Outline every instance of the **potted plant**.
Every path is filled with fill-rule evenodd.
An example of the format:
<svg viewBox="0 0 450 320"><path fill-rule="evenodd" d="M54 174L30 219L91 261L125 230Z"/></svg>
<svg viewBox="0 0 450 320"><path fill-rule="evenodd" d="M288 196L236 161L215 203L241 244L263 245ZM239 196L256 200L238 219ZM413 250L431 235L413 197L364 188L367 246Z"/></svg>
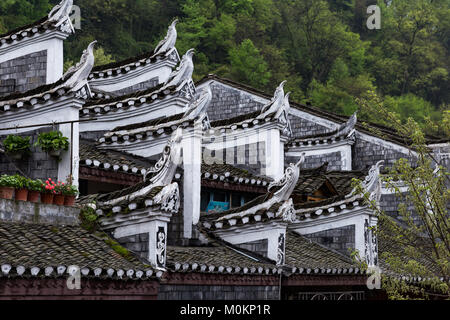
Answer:
<svg viewBox="0 0 450 320"><path fill-rule="evenodd" d="M29 179L28 182L28 194L27 201L36 203L39 199L39 197L43 183L42 181L38 179L36 180Z"/></svg>
<svg viewBox="0 0 450 320"><path fill-rule="evenodd" d="M56 183L53 182L54 188L54 193L53 204L59 205L60 206L64 205L65 196L63 192L65 187L65 184L59 181Z"/></svg>
<svg viewBox="0 0 450 320"><path fill-rule="evenodd" d="M24 177L17 174L13 176L16 182L15 185L15 199L19 201L27 201L28 191L28 178Z"/></svg>
<svg viewBox="0 0 450 320"><path fill-rule="evenodd" d="M4 148L7 155L13 159L18 160L23 159L21 158L25 155L29 155L30 153L30 137L23 137L15 135L8 135L8 136L3 142Z"/></svg>
<svg viewBox="0 0 450 320"><path fill-rule="evenodd" d="M41 202L45 204L52 204L55 193L55 187L56 183L50 178L48 178L45 183L44 182L41 186Z"/></svg>
<svg viewBox="0 0 450 320"><path fill-rule="evenodd" d="M3 175L1 176L0 177L0 198L7 199L12 199L13 197L15 187L17 182L14 176Z"/></svg>
<svg viewBox="0 0 450 320"><path fill-rule="evenodd" d="M63 193L65 197L64 205L69 206L73 206L75 203L75 199L79 192L77 186L68 184L67 183L63 189Z"/></svg>
<svg viewBox="0 0 450 320"><path fill-rule="evenodd" d="M40 146L42 150L47 152L52 156L56 157L60 157L62 151L67 151L69 146L68 138L63 136L63 134L59 131L53 131L49 132L46 132L39 134L38 139L35 145Z"/></svg>

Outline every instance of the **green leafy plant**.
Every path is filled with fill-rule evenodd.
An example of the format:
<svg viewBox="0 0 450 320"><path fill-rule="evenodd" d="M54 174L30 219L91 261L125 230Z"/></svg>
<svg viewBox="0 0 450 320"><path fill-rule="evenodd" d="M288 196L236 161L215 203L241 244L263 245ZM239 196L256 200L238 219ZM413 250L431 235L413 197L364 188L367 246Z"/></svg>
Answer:
<svg viewBox="0 0 450 320"><path fill-rule="evenodd" d="M18 184L17 177L15 176L6 175L2 175L0 178L0 187L9 187L16 188L16 187Z"/></svg>
<svg viewBox="0 0 450 320"><path fill-rule="evenodd" d="M8 136L3 142L4 147L7 154L21 153L22 154L29 154L30 152L30 137L23 137L15 135L8 135Z"/></svg>
<svg viewBox="0 0 450 320"><path fill-rule="evenodd" d="M29 179L25 177L21 176L17 174L13 176L12 176L15 181L15 186L13 186L17 189L27 189L28 187L28 185Z"/></svg>
<svg viewBox="0 0 450 320"><path fill-rule="evenodd" d="M39 134L38 139L38 140L35 145L41 147L43 151L49 152L62 150L67 151L69 146L69 142L67 137L64 137L62 133L59 131L50 131L52 132L47 132Z"/></svg>
<svg viewBox="0 0 450 320"><path fill-rule="evenodd" d="M77 186L73 185L69 185L65 184L67 185L63 185L62 192L63 195L68 196L77 196L79 192Z"/></svg>
<svg viewBox="0 0 450 320"><path fill-rule="evenodd" d="M41 191L42 189L43 181L39 179L35 180L31 179L28 179L27 186L28 184L28 190L31 191Z"/></svg>

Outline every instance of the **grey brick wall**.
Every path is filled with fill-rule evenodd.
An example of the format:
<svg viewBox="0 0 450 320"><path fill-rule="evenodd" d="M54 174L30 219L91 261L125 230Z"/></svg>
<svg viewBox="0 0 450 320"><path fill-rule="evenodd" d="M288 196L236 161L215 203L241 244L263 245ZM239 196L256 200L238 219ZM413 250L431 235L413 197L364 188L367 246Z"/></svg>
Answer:
<svg viewBox="0 0 450 320"><path fill-rule="evenodd" d="M37 52L1 63L0 64L0 96L8 95L13 92L24 92L35 88L45 84L46 82L47 56L47 50Z"/></svg>
<svg viewBox="0 0 450 320"><path fill-rule="evenodd" d="M262 239L264 240L259 240L235 245L240 248L248 250L256 253L265 257L267 257L268 245L268 239Z"/></svg>
<svg viewBox="0 0 450 320"><path fill-rule="evenodd" d="M172 215L167 227L167 246L177 246L187 244L187 242L184 238L183 232L184 232L183 225L184 227L183 208L184 195L183 188L183 178L176 182L178 183L180 194L180 207L178 213Z"/></svg>
<svg viewBox="0 0 450 320"><path fill-rule="evenodd" d="M147 89L152 88L158 85L159 81L157 76L156 78L151 79L134 85L120 90L114 91L115 94L120 95L124 95L136 92L143 91Z"/></svg>
<svg viewBox="0 0 450 320"><path fill-rule="evenodd" d="M261 174L265 173L262 170L266 167L265 160L265 142L257 142L259 143L254 143L240 146L232 148L222 149L222 155L213 151L211 153L209 150L205 151L205 147L203 147L203 155L208 156L214 157L214 159L221 159L223 164L228 164L236 166L244 166L244 167L256 170L256 171Z"/></svg>
<svg viewBox="0 0 450 320"><path fill-rule="evenodd" d="M279 286L218 286L184 285L175 285L161 284L158 294L158 299L161 300L278 300L279 296Z"/></svg>
<svg viewBox="0 0 450 320"><path fill-rule="evenodd" d="M355 245L355 226L353 225L344 227L326 230L310 234L304 236L315 242L323 245L331 249L333 249L345 255L349 255L349 248L354 249Z"/></svg>
<svg viewBox="0 0 450 320"><path fill-rule="evenodd" d="M396 160L403 158L409 159L414 165L414 161L412 157L406 153L402 153L387 147L365 141L359 138L358 137L352 151L353 157L352 162L352 166L354 170L363 170L375 164L380 160L384 160L384 167L387 168L392 167Z"/></svg>
<svg viewBox="0 0 450 320"><path fill-rule="evenodd" d="M149 237L148 233L141 233L143 234L139 234L116 239L122 246L131 251L137 254L142 258L147 259L148 257L148 249Z"/></svg>
<svg viewBox="0 0 450 320"><path fill-rule="evenodd" d="M84 132L80 132L80 139L92 140L96 141L104 135L107 131L103 130L105 131L94 131ZM111 129L113 129L112 127Z"/></svg>
<svg viewBox="0 0 450 320"><path fill-rule="evenodd" d="M323 126L319 125L316 123L290 114L289 117L294 137L299 137L312 135L325 133L328 132L333 131L333 130Z"/></svg>
<svg viewBox="0 0 450 320"><path fill-rule="evenodd" d="M341 152L335 152L333 153L328 153L328 154L308 156L306 157L304 162L301 166L302 169L309 169L316 168L322 165L326 162L328 161L328 171L341 170L342 170ZM286 159L291 161L289 162L294 162L299 160L290 159Z"/></svg>
<svg viewBox="0 0 450 320"><path fill-rule="evenodd" d="M240 115L256 111L262 108L263 104L260 103L254 100L251 95L243 91L225 86L215 81L211 86L212 93L213 95L211 103L207 111L210 121L232 118Z"/></svg>
<svg viewBox="0 0 450 320"><path fill-rule="evenodd" d="M58 175L58 163L57 159L49 155L38 147L33 146L37 139L38 134L42 132L47 132L53 129L50 127L19 134L22 136L30 136L31 148L31 154L29 157L19 160L14 160L0 153L0 174L10 174L21 173L20 171L28 177L34 179L40 179L44 180L48 178L57 179ZM2 141L8 136L0 136L0 141Z"/></svg>

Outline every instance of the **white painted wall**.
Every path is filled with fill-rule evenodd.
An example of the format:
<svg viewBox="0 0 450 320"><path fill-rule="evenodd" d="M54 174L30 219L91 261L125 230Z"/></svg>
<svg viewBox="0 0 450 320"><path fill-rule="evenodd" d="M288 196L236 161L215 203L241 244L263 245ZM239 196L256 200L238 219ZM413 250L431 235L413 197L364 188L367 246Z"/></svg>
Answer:
<svg viewBox="0 0 450 320"><path fill-rule="evenodd" d="M320 216L317 218L304 220L300 222L289 225L289 229L294 231L302 235L306 235L327 230L354 225L355 227L355 240L354 238L355 247L359 252L360 256L364 258L365 246L365 239L364 235L365 229L365 220L367 219L373 223L376 219L371 212L370 209L364 208L357 210L344 210L339 213L334 213L327 216Z"/></svg>
<svg viewBox="0 0 450 320"><path fill-rule="evenodd" d="M256 128L233 130L227 130L226 133L213 136L215 139L211 143L211 136L205 135L203 142L203 146L208 149L204 152L209 154L211 150L215 150L217 158L217 150L226 150L226 164L235 165L234 161L234 153L229 151L237 147L238 159L240 151L245 156L243 146L259 143L264 143L264 155L258 154L258 159L265 167L260 174L269 176L275 179L281 177L284 173L284 141L280 134L280 130L277 125L270 124L267 126L263 126ZM221 163L220 155L217 163ZM216 159L211 159L210 161L216 161ZM205 160L208 157L204 156Z"/></svg>
<svg viewBox="0 0 450 320"><path fill-rule="evenodd" d="M54 122L75 121L79 121L79 111L85 101L66 97L58 101L50 101L43 105L36 106L31 109L24 108L19 110L4 112L0 118L0 128L7 128L17 126L24 126L50 123ZM73 166L73 184L78 186L78 172L79 150L79 127L78 123L74 123L73 141L71 141L71 124L55 125L56 129L60 130L65 137L69 138L72 147L73 142L73 158L70 157L70 149L62 154L62 159L58 165L58 180L65 181L70 172L71 161ZM28 128L8 130L1 130L0 135L4 135L21 133L39 129L43 127L49 127L47 126L39 126Z"/></svg>
<svg viewBox="0 0 450 320"><path fill-rule="evenodd" d="M305 153L306 157L310 156L323 155L339 152L341 156L342 165L340 170L348 170L348 171L352 170L352 144L348 143L343 144L314 146L308 147L309 146L291 148L287 153L286 151L286 156L291 157L295 157L299 159L302 153Z"/></svg>
<svg viewBox="0 0 450 320"><path fill-rule="evenodd" d="M196 225L198 223L200 216L200 205L201 183L201 155L202 137L201 124L197 123L196 128L190 132L184 132L182 141L184 178L183 185L183 203L184 237L190 239L192 236L192 225Z"/></svg>
<svg viewBox="0 0 450 320"><path fill-rule="evenodd" d="M175 63L169 63L163 64L159 63L154 65L149 65L142 67L138 67L138 68L127 73L112 77L112 76L105 78L91 79L89 82L92 89L96 89L108 92L113 92L130 87L137 84L150 80L156 77L158 78L158 83L160 84L165 82L168 78L170 74Z"/></svg>
<svg viewBox="0 0 450 320"><path fill-rule="evenodd" d="M145 104L137 106L133 106L128 108L114 109L104 114L94 114L91 116L97 118L97 121L85 123L80 123L80 132L99 131L110 131L117 127L144 122L158 118L171 116L182 112L186 107L187 100L180 98L171 98L160 101L157 101L149 104ZM82 117L83 119L87 119L87 117Z"/></svg>
<svg viewBox="0 0 450 320"><path fill-rule="evenodd" d="M46 50L47 52L47 59L46 82L48 84L56 82L62 77L63 73L64 56L63 55L63 41L67 38L67 34L56 31L52 32L36 35L27 39L21 40L8 45L3 45L0 49L0 63L24 56L29 54Z"/></svg>
<svg viewBox="0 0 450 320"><path fill-rule="evenodd" d="M149 235L149 250L148 254L147 259L153 266L157 266L157 242L156 237L159 227L163 227L165 232L166 238L166 245L167 243L167 218L162 216L160 220L156 215L148 222L134 224L118 227L112 232L114 238L120 238L146 233Z"/></svg>
<svg viewBox="0 0 450 320"><path fill-rule="evenodd" d="M215 232L222 239L233 244L241 244L261 240L268 239L268 249L267 254L268 258L277 261L279 234L286 234L286 223L273 222L271 223L259 223L249 226L243 226L235 227L224 230L219 230Z"/></svg>

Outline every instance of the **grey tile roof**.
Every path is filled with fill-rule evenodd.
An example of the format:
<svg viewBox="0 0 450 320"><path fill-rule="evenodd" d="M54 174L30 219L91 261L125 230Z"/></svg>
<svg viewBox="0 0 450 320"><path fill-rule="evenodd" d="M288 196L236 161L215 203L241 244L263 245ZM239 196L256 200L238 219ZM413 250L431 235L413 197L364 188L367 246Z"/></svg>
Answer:
<svg viewBox="0 0 450 320"><path fill-rule="evenodd" d="M265 187L272 179L266 176L258 175L246 169L236 167L232 165L226 164L207 164L203 163L201 169L202 178L204 181L208 180L212 181L216 181L224 183L229 183L242 184Z"/></svg>
<svg viewBox="0 0 450 320"><path fill-rule="evenodd" d="M112 171L133 174L142 175L146 173L148 169L152 167L155 163L155 161L149 160L143 157L136 156L125 152L115 150L99 149L93 144L95 143L85 140L81 140L79 150L80 162L80 166L95 168Z"/></svg>
<svg viewBox="0 0 450 320"><path fill-rule="evenodd" d="M266 258L244 249L238 248L203 231L199 231L207 238L209 244L201 246L188 246L184 247L178 246L167 246L167 266L169 270L177 272L223 273L242 274L275 274L281 271L272 260Z"/></svg>
<svg viewBox="0 0 450 320"><path fill-rule="evenodd" d="M127 142L132 142L138 140L144 140L150 137L157 137L164 134L170 134L178 128L180 127L185 128L193 125L196 119L187 119L183 118L183 112L178 114L166 117L162 117L148 121L125 126L117 127L112 130L99 139L99 143L104 144L118 143L119 144Z"/></svg>
<svg viewBox="0 0 450 320"><path fill-rule="evenodd" d="M89 74L89 79L93 79L106 78L117 76L121 74L125 74L131 71L136 69L147 65L152 64L158 61L171 59L169 56L165 56L167 52L162 52L156 56L154 56L154 50L117 62L114 62L104 65L94 67L90 75Z"/></svg>
<svg viewBox="0 0 450 320"><path fill-rule="evenodd" d="M161 90L164 84L157 85L158 86L141 91L128 94L107 99L103 99L91 100L87 102L80 111L80 117L86 117L98 115L116 111L120 109L127 109L133 107L138 107L143 104L150 104L158 100L162 100L168 96L175 96L181 93L177 91L175 86L174 86Z"/></svg>
<svg viewBox="0 0 450 320"><path fill-rule="evenodd" d="M15 41L20 41L20 40L34 36L36 34L43 33L49 30L54 30L58 28L56 25L59 21L49 21L48 15L30 24L11 30L6 33L0 35L0 49L5 43L9 44Z"/></svg>
<svg viewBox="0 0 450 320"><path fill-rule="evenodd" d="M360 272L359 270L349 257L345 256L338 252L325 247L317 243L313 242L301 235L293 231L287 231L286 237L285 256L285 264L290 267L293 273L328 273L335 274Z"/></svg>
<svg viewBox="0 0 450 320"><path fill-rule="evenodd" d="M149 266L145 265L131 255L128 260L117 253L102 239L90 233L78 226L56 226L36 224L25 224L9 222L0 222L0 263L1 269L0 276L12 276L16 275L46 277L67 276L66 269L73 264L81 269L82 276L106 277L128 279L143 279L156 275L155 271Z"/></svg>

